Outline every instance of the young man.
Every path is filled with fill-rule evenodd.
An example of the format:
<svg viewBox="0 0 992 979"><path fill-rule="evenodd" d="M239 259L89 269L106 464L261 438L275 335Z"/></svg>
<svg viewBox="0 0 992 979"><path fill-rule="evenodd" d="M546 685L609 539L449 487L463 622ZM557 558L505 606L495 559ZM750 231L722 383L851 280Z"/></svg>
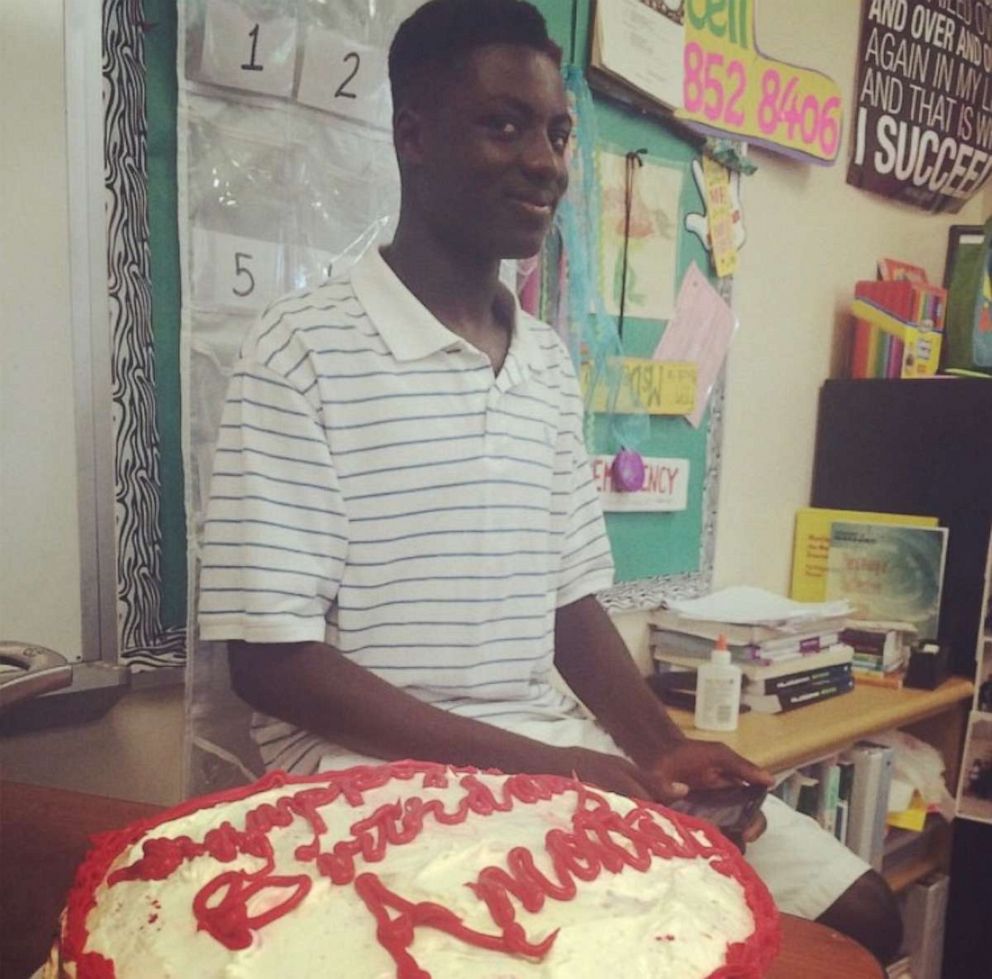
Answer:
<svg viewBox="0 0 992 979"><path fill-rule="evenodd" d="M275 304L249 334L236 367L219 436L203 563L200 620L204 638L228 641L234 688L259 711L252 729L267 765L305 773L371 759L417 758L519 771L571 774L613 791L668 802L692 788L771 779L724 745L685 738L647 689L595 594L612 583L612 561L582 439L581 401L570 357L551 329L523 314L498 278L500 260L536 254L567 184L565 153L571 125L559 70L560 55L536 10L520 0L432 0L401 26L390 51L395 146L401 173L402 209L392 244L366 255L347 278ZM774 804L766 807L770 829L748 852L784 909L827 920L885 954L896 937L891 899L877 875L810 821ZM555 668L596 720L552 679Z"/></svg>

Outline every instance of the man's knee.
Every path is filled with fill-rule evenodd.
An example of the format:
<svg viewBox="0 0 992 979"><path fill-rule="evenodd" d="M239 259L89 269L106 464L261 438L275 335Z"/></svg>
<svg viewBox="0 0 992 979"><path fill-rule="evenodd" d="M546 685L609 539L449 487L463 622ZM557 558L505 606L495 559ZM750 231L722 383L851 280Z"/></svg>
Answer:
<svg viewBox="0 0 992 979"><path fill-rule="evenodd" d="M817 920L854 939L864 946L882 963L890 962L895 958L902 940L902 921L895 898L883 877L872 869L859 877Z"/></svg>

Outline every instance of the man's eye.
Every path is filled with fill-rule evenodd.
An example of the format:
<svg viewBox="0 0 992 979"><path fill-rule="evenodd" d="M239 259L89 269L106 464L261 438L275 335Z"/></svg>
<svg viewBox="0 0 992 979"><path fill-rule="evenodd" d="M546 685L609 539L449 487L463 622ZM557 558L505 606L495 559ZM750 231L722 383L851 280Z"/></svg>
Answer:
<svg viewBox="0 0 992 979"><path fill-rule="evenodd" d="M554 150L559 153L564 153L568 145L571 135L569 131L561 130L549 133L549 139Z"/></svg>
<svg viewBox="0 0 992 979"><path fill-rule="evenodd" d="M487 125L491 132L501 138L508 139L514 138L520 133L520 128L516 122L510 119L503 117L495 117L487 121Z"/></svg>

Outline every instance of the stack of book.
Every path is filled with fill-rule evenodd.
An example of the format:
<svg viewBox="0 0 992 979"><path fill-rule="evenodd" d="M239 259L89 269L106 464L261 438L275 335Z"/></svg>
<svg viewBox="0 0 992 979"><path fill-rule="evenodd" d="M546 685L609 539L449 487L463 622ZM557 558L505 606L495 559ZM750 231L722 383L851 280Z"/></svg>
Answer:
<svg viewBox="0 0 992 979"><path fill-rule="evenodd" d="M853 327L849 371L851 378L899 378L929 376L936 373L939 360L947 296L946 290L932 283L903 279L898 281L864 280L856 283L852 312L855 318Z"/></svg>
<svg viewBox="0 0 992 979"><path fill-rule="evenodd" d="M845 693L853 688L851 669L853 650L840 641L847 619L843 614L816 620L806 620L798 630L768 625L753 625L694 620L661 609L652 613L649 634L650 647L657 671L696 669L700 663L708 660L716 638L722 633L726 638L732 659L742 670L741 703L760 713L779 713Z"/></svg>
<svg viewBox="0 0 992 979"><path fill-rule="evenodd" d="M803 655L798 659L781 661L768 664L743 664L741 702L757 713L781 713L826 700L850 692L854 686L851 665L853 653L850 647L842 644L835 644L819 652Z"/></svg>
<svg viewBox="0 0 992 979"><path fill-rule="evenodd" d="M853 649L852 674L856 682L895 688L902 688L908 648L907 639L917 631L909 624L870 622L853 622L841 632L842 641Z"/></svg>

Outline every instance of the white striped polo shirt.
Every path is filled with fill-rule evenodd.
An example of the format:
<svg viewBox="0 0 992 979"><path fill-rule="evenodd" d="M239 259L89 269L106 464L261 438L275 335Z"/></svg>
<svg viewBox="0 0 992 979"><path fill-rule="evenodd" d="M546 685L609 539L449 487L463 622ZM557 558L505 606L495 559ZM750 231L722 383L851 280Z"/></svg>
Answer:
<svg viewBox="0 0 992 979"><path fill-rule="evenodd" d="M502 370L495 377L488 357L442 325L410 292L373 248L344 279L274 304L249 334L234 369L217 444L202 556L199 621L203 639L272 643L326 640L355 662L426 703L511 728L515 719L574 714L577 704L552 684L555 609L611 585L614 568L582 437L582 404L569 355L553 330L516 308L511 343ZM308 772L336 748L289 724L256 715L253 731L267 766Z"/></svg>

